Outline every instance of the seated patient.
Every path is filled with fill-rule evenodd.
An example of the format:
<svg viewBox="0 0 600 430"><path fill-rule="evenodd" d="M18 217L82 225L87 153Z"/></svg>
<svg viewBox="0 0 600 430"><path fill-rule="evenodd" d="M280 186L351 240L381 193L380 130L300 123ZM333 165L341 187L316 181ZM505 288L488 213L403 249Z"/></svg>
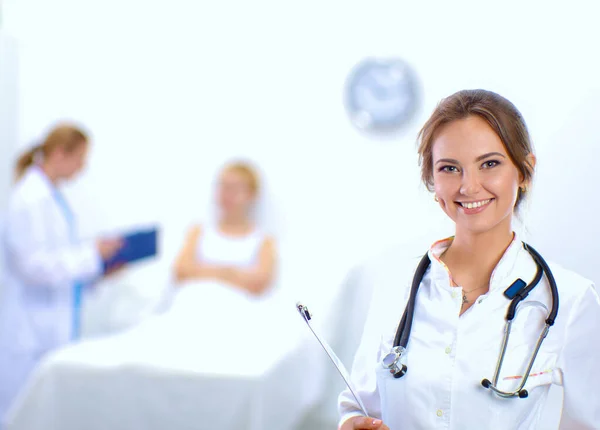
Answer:
<svg viewBox="0 0 600 430"><path fill-rule="evenodd" d="M176 281L181 282L193 280L214 280L221 281L258 296L268 290L272 283L276 267L276 252L274 239L262 232L253 216L260 189L260 183L256 170L250 165L243 162L236 162L227 165L220 171L216 200L218 212L215 222L204 225L193 226L188 233L184 244L176 260L174 269Z"/></svg>

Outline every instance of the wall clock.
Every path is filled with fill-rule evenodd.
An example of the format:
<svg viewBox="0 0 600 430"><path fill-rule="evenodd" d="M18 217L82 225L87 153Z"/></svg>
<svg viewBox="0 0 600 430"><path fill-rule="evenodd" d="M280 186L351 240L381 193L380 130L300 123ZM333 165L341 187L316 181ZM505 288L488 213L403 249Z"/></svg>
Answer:
<svg viewBox="0 0 600 430"><path fill-rule="evenodd" d="M346 83L345 92L345 106L352 123L361 130L379 132L393 132L403 127L412 117L416 110L418 102L418 86L415 73L406 62L398 58L388 59L378 59L368 58L356 65L351 72Z"/></svg>

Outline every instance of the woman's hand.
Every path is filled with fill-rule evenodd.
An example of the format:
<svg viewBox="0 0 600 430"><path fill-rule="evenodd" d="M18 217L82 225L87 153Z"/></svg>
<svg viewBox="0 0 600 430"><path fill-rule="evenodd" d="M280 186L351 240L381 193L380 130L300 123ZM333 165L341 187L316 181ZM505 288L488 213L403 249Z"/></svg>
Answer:
<svg viewBox="0 0 600 430"><path fill-rule="evenodd" d="M98 251L101 256L103 260L107 260L114 256L123 246L124 244L123 240L119 238L115 239L99 239L96 244Z"/></svg>
<svg viewBox="0 0 600 430"><path fill-rule="evenodd" d="M181 260L175 264L175 274L177 281L182 282L197 279L195 280L206 279L221 279L224 273L229 269L218 266L207 265L193 261L182 260Z"/></svg>
<svg viewBox="0 0 600 430"><path fill-rule="evenodd" d="M122 272L123 272L126 267L125 263L120 262L108 267L103 276L105 278L109 278Z"/></svg>
<svg viewBox="0 0 600 430"><path fill-rule="evenodd" d="M380 420L367 417L353 417L344 422L344 423L339 430L391 430Z"/></svg>

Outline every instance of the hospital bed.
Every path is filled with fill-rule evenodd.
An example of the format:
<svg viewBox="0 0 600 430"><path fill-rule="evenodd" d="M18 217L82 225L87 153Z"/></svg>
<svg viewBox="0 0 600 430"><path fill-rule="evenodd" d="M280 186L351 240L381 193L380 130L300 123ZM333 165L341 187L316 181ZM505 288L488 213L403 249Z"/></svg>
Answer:
<svg viewBox="0 0 600 430"><path fill-rule="evenodd" d="M324 379L321 353L293 309L294 304L280 293L258 302L216 283L187 284L172 304L175 311L158 315L119 334L86 341L58 351L49 356L36 371L27 388L12 411L12 419L6 430L91 430L238 429L259 430L268 429L291 430L296 428L307 412L320 399Z"/></svg>
<svg viewBox="0 0 600 430"><path fill-rule="evenodd" d="M86 337L83 341L50 354L36 370L11 411L11 421L5 430L165 430L193 429L248 430L294 430L323 398L327 362L318 344L294 308L301 286L285 288L294 281L296 268L285 269L291 275L282 274L273 293L258 301L232 288L212 282L190 283L181 288L173 289L168 275L172 259L183 236L183 230L161 238L162 258L158 261L139 264L96 289L84 307L85 314L83 332Z"/></svg>
<svg viewBox="0 0 600 430"><path fill-rule="evenodd" d="M188 284L174 298L169 311L150 317L156 305L152 299L132 318L132 308L125 305L120 311L120 321L105 329L129 327L122 332L86 341L51 354L37 370L12 412L13 421L6 430L20 430L173 429L324 430L338 427L337 398L344 385L335 369L295 310L295 301L305 297L314 315L313 325L331 345L349 369L361 336L373 287L380 277L399 276L403 269L397 262L406 260L406 248L402 247L354 268L325 303L318 303L319 294L304 294L302 287L277 290L264 300L253 300L235 290L213 283ZM146 283L167 269L159 265L154 273L146 269ZM142 292L129 292L132 301L143 302ZM284 275L280 283L287 283ZM137 325L136 319L145 319ZM293 274L295 269L285 269Z"/></svg>

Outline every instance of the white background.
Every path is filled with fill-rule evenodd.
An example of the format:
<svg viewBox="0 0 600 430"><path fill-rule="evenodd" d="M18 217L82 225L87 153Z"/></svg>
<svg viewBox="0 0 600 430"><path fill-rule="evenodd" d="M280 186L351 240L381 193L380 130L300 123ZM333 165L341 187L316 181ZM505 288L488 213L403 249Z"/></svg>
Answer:
<svg viewBox="0 0 600 430"><path fill-rule="evenodd" d="M525 222L531 241L546 255L600 283L600 268L596 263L598 236L596 187L600 180L596 156L600 155L600 139L595 118L600 109L600 60L596 54L600 31L594 2L542 3L506 2L493 6L479 2L325 2L312 0L296 3L261 0L216 2L168 1L7 0L4 27L20 39L19 144L28 146L55 119L72 118L82 122L93 132L94 148L88 172L73 192L85 232L156 220L176 233L207 204L210 181L218 164L229 156L252 155L264 169L285 222L285 260L301 288L326 290L339 281L352 262L393 243L417 241L427 243L452 230L419 183L414 139L419 128L440 98L462 88L487 88L504 94L521 109L531 129L539 160L539 172L530 211ZM393 139L374 139L357 132L348 122L342 103L344 82L352 66L366 56L400 56L412 64L421 78L423 102L415 122Z"/></svg>
<svg viewBox="0 0 600 430"><path fill-rule="evenodd" d="M56 119L71 118L82 122L92 131L94 144L88 172L69 190L85 234L159 221L168 236L160 271L166 269L188 223L205 211L216 167L229 156L248 155L256 159L265 172L280 215L284 287L297 290L298 299L327 302L351 265L393 244L416 244L415 253L422 253L430 242L452 233L451 226L419 182L415 140L418 129L441 98L463 88L485 88L504 94L520 108L530 127L538 157L538 173L529 210L524 213L525 237L544 255L600 283L598 208L600 137L597 127L600 108L600 78L598 7L595 2L569 2L387 1L351 2L312 0L285 2L268 0L205 2L174 0L168 2L123 0L8 0L5 5L4 28L19 39L18 139L20 150L31 144ZM344 82L353 65L367 56L398 56L411 63L420 77L423 100L414 122L392 139L375 139L355 131L342 108ZM144 288L155 288L148 274Z"/></svg>
<svg viewBox="0 0 600 430"><path fill-rule="evenodd" d="M18 63L16 41L10 36L0 30L0 155L0 170L1 174L0 181L0 209L4 209L6 202L6 197L9 191L12 180L13 179L9 172L12 166L11 156L17 144L17 109L18 97L17 93Z"/></svg>
<svg viewBox="0 0 600 430"><path fill-rule="evenodd" d="M10 173L12 166L12 154L17 144L17 105L18 101L17 92L17 86L18 70L16 41L0 29L0 232L3 227L3 212L7 202L7 198L13 178ZM0 301L3 291L3 286L1 280L3 273L4 256L2 248L0 250Z"/></svg>
<svg viewBox="0 0 600 430"><path fill-rule="evenodd" d="M265 171L283 223L282 258L288 286L304 290L303 297L328 296L354 262L398 242L425 245L451 232L451 227L419 183L415 139L418 129L441 98L463 88L490 88L508 97L521 109L530 127L538 155L539 169L530 211L525 213L526 237L549 259L556 260L599 283L597 200L599 142L596 117L600 109L600 62L596 54L600 31L594 2L544 3L505 2L494 6L471 2L416 2L382 1L344 3L309 0L299 3L268 1L197 2L176 0L167 3L150 1L8 0L5 5L4 28L19 39L20 60L18 114L19 147L30 145L56 119L73 118L92 130L94 145L88 172L70 191L85 233L158 221L172 239L163 256L169 262L187 224L202 213L208 203L212 178L219 163L231 156L251 155ZM412 64L421 79L423 99L416 120L393 139L376 139L359 133L349 124L342 104L344 82L352 66L366 56L400 56Z"/></svg>

